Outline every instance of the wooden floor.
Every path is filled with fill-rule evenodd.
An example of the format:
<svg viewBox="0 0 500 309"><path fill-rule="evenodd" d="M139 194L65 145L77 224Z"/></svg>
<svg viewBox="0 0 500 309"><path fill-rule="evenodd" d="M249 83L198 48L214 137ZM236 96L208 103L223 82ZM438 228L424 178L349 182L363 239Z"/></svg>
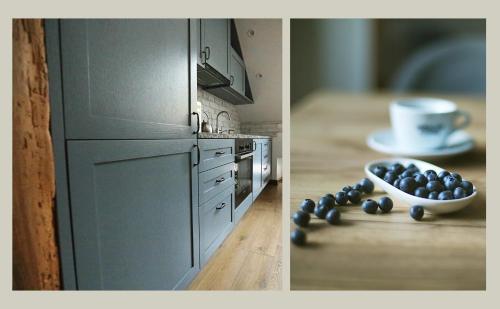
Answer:
<svg viewBox="0 0 500 309"><path fill-rule="evenodd" d="M417 223L408 216L408 205L398 201L390 214L367 215L357 206L341 207L343 223L339 226L331 226L313 216L310 227L306 229L308 246L303 247L291 246L291 288L295 290L481 290L486 288L486 160L485 102L472 98L451 98L463 109L471 113L472 123L467 130L476 140L476 148L472 152L449 159L431 162L446 169L457 172L473 182L478 190L478 196L472 204L463 210L453 214L438 216L426 214L423 221ZM372 151L364 141L369 133L389 126L388 105L394 97L382 94L346 95L327 93L317 93L291 112L291 215L296 211L301 200L305 198L317 199L326 193L339 191L344 185L352 185L364 176L363 167L366 162L389 156ZM370 198L376 199L385 194L378 188Z"/></svg>
<svg viewBox="0 0 500 309"><path fill-rule="evenodd" d="M282 285L282 192L280 184L269 183L264 190L211 259L190 285L189 289L194 290L280 290Z"/></svg>

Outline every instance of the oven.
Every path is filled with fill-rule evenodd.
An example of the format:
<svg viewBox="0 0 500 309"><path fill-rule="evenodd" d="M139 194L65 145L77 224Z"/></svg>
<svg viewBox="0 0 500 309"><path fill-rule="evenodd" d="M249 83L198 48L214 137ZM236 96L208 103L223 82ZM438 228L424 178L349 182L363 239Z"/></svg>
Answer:
<svg viewBox="0 0 500 309"><path fill-rule="evenodd" d="M246 138L239 138L235 140L235 209L237 209L241 204L248 196L252 194L252 181L253 175L252 171L253 165L253 140Z"/></svg>

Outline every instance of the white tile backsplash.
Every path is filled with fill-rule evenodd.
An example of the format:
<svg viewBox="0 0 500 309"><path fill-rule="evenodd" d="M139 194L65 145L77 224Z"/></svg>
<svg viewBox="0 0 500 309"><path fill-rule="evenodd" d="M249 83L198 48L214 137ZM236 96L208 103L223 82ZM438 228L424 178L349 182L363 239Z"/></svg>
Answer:
<svg viewBox="0 0 500 309"><path fill-rule="evenodd" d="M221 115L219 118L219 124L223 130L233 129L236 133L240 133L240 117L234 105L217 97L202 89L198 86L198 111L200 114L202 120L206 120L208 114L209 121L215 133L216 125L216 118L218 113L223 110L227 111L230 115L230 119L228 120L226 115Z"/></svg>
<svg viewBox="0 0 500 309"><path fill-rule="evenodd" d="M265 122L244 122L240 124L240 132L248 134L261 135L275 137L277 134L282 132L282 123L278 121L267 121Z"/></svg>

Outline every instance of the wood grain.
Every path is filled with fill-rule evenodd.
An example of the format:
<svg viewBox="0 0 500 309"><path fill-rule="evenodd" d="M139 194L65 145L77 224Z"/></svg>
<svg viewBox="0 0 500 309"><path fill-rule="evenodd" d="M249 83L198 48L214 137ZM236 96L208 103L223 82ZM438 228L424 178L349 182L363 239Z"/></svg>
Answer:
<svg viewBox="0 0 500 309"><path fill-rule="evenodd" d="M282 202L281 183L275 184L269 183L261 194L215 254L191 284L189 289L194 290L280 290L282 281L282 248L281 244Z"/></svg>
<svg viewBox="0 0 500 309"><path fill-rule="evenodd" d="M48 82L44 40L43 21L36 19L14 19L13 24L13 289L50 290L60 288L59 265L58 252L56 243L54 198L55 192L55 182L52 146L49 128L49 115Z"/></svg>
<svg viewBox="0 0 500 309"><path fill-rule="evenodd" d="M314 218L307 229L308 245L302 248L291 246L291 289L308 290L398 290L405 289L428 290L450 290L454 289L483 290L486 286L486 204L485 168L486 160L485 112L484 100L471 98L447 97L472 114L472 124L467 130L475 139L478 145L472 152L452 158L432 162L439 166L462 174L477 186L479 195L472 205L457 213L444 216L426 215L422 222L413 221L408 215L408 206L397 202L391 214L367 215L358 206L341 207L343 225L331 227L325 221ZM388 156L373 151L366 146L365 140L369 133L389 126L388 105L396 97L386 94L349 95L319 92L305 99L291 114L291 214L296 211L301 200L309 198L316 200L326 193L339 191L344 185L352 185L364 176L363 167L366 162ZM378 198L384 194L378 189L371 198ZM295 228L292 222L291 229Z"/></svg>

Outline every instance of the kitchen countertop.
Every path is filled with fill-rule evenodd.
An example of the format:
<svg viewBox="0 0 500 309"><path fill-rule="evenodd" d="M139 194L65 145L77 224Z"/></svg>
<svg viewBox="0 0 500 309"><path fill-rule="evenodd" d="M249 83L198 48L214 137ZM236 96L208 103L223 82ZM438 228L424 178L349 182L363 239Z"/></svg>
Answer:
<svg viewBox="0 0 500 309"><path fill-rule="evenodd" d="M213 138L220 139L229 139L244 138L265 139L271 139L271 137L269 136L265 136L246 134L234 133L228 134L230 133L219 133L221 134L216 133L200 132L202 133L198 133L198 138L203 139L215 139Z"/></svg>
<svg viewBox="0 0 500 309"><path fill-rule="evenodd" d="M421 223L409 218L407 205L395 200L392 213L371 215L364 213L359 206L338 207L342 214L342 225L332 226L312 215L310 226L305 229L309 246L298 247L291 244L291 288L295 290L399 290L403 289L428 290L484 290L486 286L486 141L485 127L486 107L484 99L468 97L445 97L456 102L458 106L471 114L471 124L466 130L476 141L476 148L469 153L431 163L452 171L456 171L474 183L478 190L478 195L472 204L461 211L453 214L438 216L426 213ZM363 167L366 162L389 156L371 150L366 144L366 136L375 130L390 127L388 109L390 101L396 96L386 94L370 93L362 95L335 94L328 92L318 92L291 110L291 214L298 210L300 202L307 197L316 200L328 192L335 193L346 185L351 185L365 177ZM371 198L376 200L387 195L377 187ZM290 228L294 229L295 225L291 222Z"/></svg>

